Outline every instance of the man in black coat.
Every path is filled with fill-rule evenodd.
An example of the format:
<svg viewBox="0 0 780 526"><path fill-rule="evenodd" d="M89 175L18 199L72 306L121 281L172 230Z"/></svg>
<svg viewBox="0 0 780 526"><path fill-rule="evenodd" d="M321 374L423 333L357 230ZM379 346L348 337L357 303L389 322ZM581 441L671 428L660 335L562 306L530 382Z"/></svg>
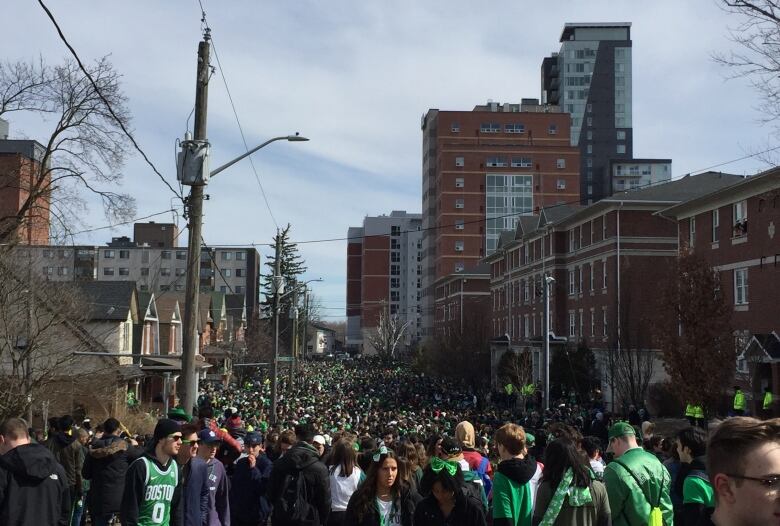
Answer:
<svg viewBox="0 0 780 526"><path fill-rule="evenodd" d="M296 492L292 484L299 476L303 477L304 489L303 493L308 496L307 504L311 509L313 522L306 523L325 525L331 508L331 498L328 468L319 459L318 451L312 445L315 434L311 424L302 424L295 427L296 439L299 441L280 458L274 462L269 482L269 497L273 508L272 521L275 526L285 526L294 524L285 515L284 510L288 508L291 503L285 503L286 497Z"/></svg>
<svg viewBox="0 0 780 526"><path fill-rule="evenodd" d="M258 432L249 432L244 439L246 456L237 461L231 483L230 496L231 522L232 526L254 526L266 524L270 514L270 505L267 498L269 479L273 464L263 452L263 436Z"/></svg>
<svg viewBox="0 0 780 526"><path fill-rule="evenodd" d="M82 471L83 477L91 481L88 497L88 504L93 526L106 526L110 521L113 515L119 512L124 489L125 475L129 464L128 455L128 442L120 437L120 424L115 418L109 418L103 423L104 433L102 438L93 442L86 457Z"/></svg>
<svg viewBox="0 0 780 526"><path fill-rule="evenodd" d="M0 424L0 525L12 524L16 526L34 526L47 525L68 526L70 519L71 503L66 472L46 447L30 442L27 423L23 419L11 418Z"/></svg>

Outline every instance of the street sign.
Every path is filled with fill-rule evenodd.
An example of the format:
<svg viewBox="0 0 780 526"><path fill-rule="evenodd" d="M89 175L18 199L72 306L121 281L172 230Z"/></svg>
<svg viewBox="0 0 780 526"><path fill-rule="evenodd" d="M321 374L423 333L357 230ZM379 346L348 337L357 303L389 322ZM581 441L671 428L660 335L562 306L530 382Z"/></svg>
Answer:
<svg viewBox="0 0 780 526"><path fill-rule="evenodd" d="M278 359L279 362L291 362L293 361L293 357L291 356L282 356L278 357Z"/></svg>

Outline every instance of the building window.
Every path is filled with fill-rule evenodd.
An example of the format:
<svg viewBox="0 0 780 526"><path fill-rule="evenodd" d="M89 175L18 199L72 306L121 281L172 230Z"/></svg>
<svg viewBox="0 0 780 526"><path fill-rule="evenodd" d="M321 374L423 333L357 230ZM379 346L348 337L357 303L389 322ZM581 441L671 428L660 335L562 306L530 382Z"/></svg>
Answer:
<svg viewBox="0 0 780 526"><path fill-rule="evenodd" d="M104 267L103 271L103 275L106 276L114 276L115 274L114 268L112 267ZM53 267L48 267L51 268Z"/></svg>
<svg viewBox="0 0 780 526"><path fill-rule="evenodd" d="M177 260L186 260L187 258L187 251L181 250L177 250L175 256Z"/></svg>
<svg viewBox="0 0 780 526"><path fill-rule="evenodd" d="M104 259L113 259L115 256L115 251L113 250L105 250L103 251ZM53 257L50 255L51 256L46 256L45 252L43 257ZM53 255L53 252L50 253Z"/></svg>
<svg viewBox="0 0 780 526"><path fill-rule="evenodd" d="M175 276L180 277L180 276L184 276L186 273L186 269L182 268L176 268L175 271Z"/></svg>
<svg viewBox="0 0 780 526"><path fill-rule="evenodd" d="M171 251L166 250L162 250L164 251L161 251L161 259L165 259L167 260L171 259Z"/></svg>
<svg viewBox="0 0 780 526"><path fill-rule="evenodd" d="M226 277L231 277L231 269L223 269L223 276Z"/></svg>
<svg viewBox="0 0 780 526"><path fill-rule="evenodd" d="M395 290L392 290L390 293L390 300L393 301L397 302L400 301L400 295L399 291Z"/></svg>
<svg viewBox="0 0 780 526"><path fill-rule="evenodd" d="M451 132L453 133L457 133L461 130L460 129L459 123L455 122L454 121L451 125Z"/></svg>
<svg viewBox="0 0 780 526"><path fill-rule="evenodd" d="M575 236L574 230L572 229L567 232L569 241L569 252L573 252L577 249L576 242L577 238Z"/></svg>
<svg viewBox="0 0 780 526"><path fill-rule="evenodd" d="M565 158L558 158L556 163L558 169L565 169L566 167L566 163Z"/></svg>
<svg viewBox="0 0 780 526"><path fill-rule="evenodd" d="M575 270L570 270L569 269L568 274L569 295L574 295L576 291L575 278Z"/></svg>
<svg viewBox="0 0 780 526"><path fill-rule="evenodd" d="M129 276L129 268L124 268L120 267L118 270L118 274L121 276Z"/></svg>
<svg viewBox="0 0 780 526"><path fill-rule="evenodd" d="M456 241L455 244L455 251L458 252L462 252L464 249L464 242L462 241Z"/></svg>
<svg viewBox="0 0 780 526"><path fill-rule="evenodd" d="M592 154L593 152L593 148L592 144L588 143L587 146L587 152L588 154Z"/></svg>
<svg viewBox="0 0 780 526"><path fill-rule="evenodd" d="M390 231L391 236L400 236L401 232L401 227L398 225L391 225L391 233Z"/></svg>
<svg viewBox="0 0 780 526"><path fill-rule="evenodd" d="M58 267L57 272L58 275L61 276L67 276L68 274L68 268L66 267Z"/></svg>
<svg viewBox="0 0 780 526"><path fill-rule="evenodd" d="M593 125L593 122L592 117L587 117L587 126L589 127Z"/></svg>
<svg viewBox="0 0 780 526"><path fill-rule="evenodd" d="M227 293L227 286L220 286L220 292L225 293Z"/></svg>
<svg viewBox="0 0 780 526"><path fill-rule="evenodd" d="M734 269L734 291L735 305L744 305L748 304L748 269L744 268L745 269Z"/></svg>
<svg viewBox="0 0 780 526"><path fill-rule="evenodd" d="M616 132L616 136L617 140L625 140L626 138L626 132L623 130L619 130Z"/></svg>
<svg viewBox="0 0 780 526"><path fill-rule="evenodd" d="M235 252L235 260L238 261L245 261L247 256L246 252L242 251L239 251Z"/></svg>
<svg viewBox="0 0 780 526"><path fill-rule="evenodd" d="M603 262L602 260L602 267L603 283L602 285L603 289L607 289L607 263L605 259Z"/></svg>
<svg viewBox="0 0 780 526"><path fill-rule="evenodd" d="M161 276L170 276L171 274L171 269L169 268L161 268L160 271Z"/></svg>
<svg viewBox="0 0 780 526"><path fill-rule="evenodd" d="M239 285L238 285L233 288L235 293L238 294L244 293L244 287Z"/></svg>
<svg viewBox="0 0 780 526"><path fill-rule="evenodd" d="M392 253L391 251L391 262L396 263L400 263L401 259L400 254L400 252L393 251Z"/></svg>
<svg viewBox="0 0 780 526"><path fill-rule="evenodd" d="M607 311L606 307L602 307L603 329L603 336L606 337L608 336L608 324Z"/></svg>
<svg viewBox="0 0 780 526"><path fill-rule="evenodd" d="M602 216L602 240L608 239L607 238L607 216L606 214Z"/></svg>
<svg viewBox="0 0 780 526"><path fill-rule="evenodd" d="M233 253L231 252L222 252L221 254L221 258L223 261L227 261L232 260Z"/></svg>
<svg viewBox="0 0 780 526"><path fill-rule="evenodd" d="M696 226L695 217L691 217L689 220L689 245L692 249L694 247L695 243L696 230Z"/></svg>
<svg viewBox="0 0 780 526"><path fill-rule="evenodd" d="M566 189L566 181L563 179L558 179L556 184L556 188L559 190L563 190Z"/></svg>
<svg viewBox="0 0 780 526"><path fill-rule="evenodd" d="M455 200L455 208L458 209L464 209L464 199L460 198Z"/></svg>
<svg viewBox="0 0 780 526"><path fill-rule="evenodd" d="M548 128L548 133L549 135L553 135L557 134L557 125L555 124L550 124Z"/></svg>
<svg viewBox="0 0 780 526"><path fill-rule="evenodd" d="M575 337L576 335L576 313L570 310L569 315L569 337Z"/></svg>
<svg viewBox="0 0 780 526"><path fill-rule="evenodd" d="M143 285L139 285L139 289L141 292L145 292L148 291L148 285L142 284Z"/></svg>
<svg viewBox="0 0 780 526"><path fill-rule="evenodd" d="M741 201L733 204L733 237L740 237L746 235L748 227L747 220L747 201Z"/></svg>
<svg viewBox="0 0 780 526"><path fill-rule="evenodd" d="M616 147L616 153L619 154L625 154L626 152L626 148L624 144L618 144Z"/></svg>
<svg viewBox="0 0 780 526"><path fill-rule="evenodd" d="M455 187L458 188L464 188L465 184L464 178L456 178L455 181Z"/></svg>
<svg viewBox="0 0 780 526"><path fill-rule="evenodd" d="M712 242L715 243L719 241L719 211L720 210L716 209L712 211Z"/></svg>
<svg viewBox="0 0 780 526"><path fill-rule="evenodd" d="M175 283L175 290L178 291L184 291L185 287L184 288L184 284L177 283L176 285Z"/></svg>
<svg viewBox="0 0 780 526"><path fill-rule="evenodd" d="M496 156L488 157L486 163L487 167L507 167L508 165L506 159L502 157Z"/></svg>
<svg viewBox="0 0 780 526"><path fill-rule="evenodd" d="M595 337L595 324L596 326L595 319L596 319L595 314L595 309L591 309L590 312L590 333L591 337Z"/></svg>
<svg viewBox="0 0 780 526"><path fill-rule="evenodd" d="M508 133L517 133L519 134L524 133L525 129L524 124L520 123L516 123L514 124L509 124L505 125L505 132Z"/></svg>
<svg viewBox="0 0 780 526"><path fill-rule="evenodd" d="M465 226L464 219L456 219L455 224L455 229L458 230L464 230Z"/></svg>
<svg viewBox="0 0 780 526"><path fill-rule="evenodd" d="M595 263L591 263L590 266L589 280L590 290L592 293L595 289L593 288L595 287L594 282L595 284Z"/></svg>
<svg viewBox="0 0 780 526"><path fill-rule="evenodd" d="M237 268L239 269L235 269L235 277L246 277L246 273L245 269L243 269Z"/></svg>
<svg viewBox="0 0 780 526"><path fill-rule="evenodd" d="M399 240L395 238L391 238L391 250L400 250L400 242Z"/></svg>
<svg viewBox="0 0 780 526"><path fill-rule="evenodd" d="M394 276L399 276L400 274L400 265L391 265L390 272L391 275Z"/></svg>
<svg viewBox="0 0 780 526"><path fill-rule="evenodd" d="M399 288L400 286L400 278L391 278L390 283L390 287L393 288Z"/></svg>
<svg viewBox="0 0 780 526"><path fill-rule="evenodd" d="M465 163L464 162L464 157L460 156L456 157L455 158L455 166L458 167L463 167Z"/></svg>
<svg viewBox="0 0 780 526"><path fill-rule="evenodd" d="M130 255L130 251L128 250L120 250L119 253L119 258L122 259L129 259Z"/></svg>
<svg viewBox="0 0 780 526"><path fill-rule="evenodd" d="M528 157L513 157L511 161L511 166L514 167L529 168L533 166L532 158Z"/></svg>
<svg viewBox="0 0 780 526"><path fill-rule="evenodd" d="M500 124L496 123L482 123L480 126L480 133L498 133L502 130Z"/></svg>

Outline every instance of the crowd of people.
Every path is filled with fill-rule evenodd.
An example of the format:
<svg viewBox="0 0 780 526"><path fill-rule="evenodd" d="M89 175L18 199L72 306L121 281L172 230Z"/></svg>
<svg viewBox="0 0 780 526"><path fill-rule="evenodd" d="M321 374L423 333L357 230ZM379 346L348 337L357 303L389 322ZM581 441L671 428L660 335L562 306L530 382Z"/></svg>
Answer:
<svg viewBox="0 0 780 526"><path fill-rule="evenodd" d="M46 436L31 431L23 420L13 417L0 424L0 525L79 525L290 526L484 526L720 525L749 526L780 524L780 421L734 417L705 429L692 426L661 437L645 408L628 407L625 421L605 411L597 396L580 403L576 397L561 399L553 411L536 411L532 402L521 409L498 394L470 389L467 385L421 374L401 363L362 360L349 362L307 363L293 385L282 383L276 415L270 413L270 381L262 376L241 385L204 384L192 413L179 406L157 421L152 434L133 434L113 417L95 426L66 416L50 420Z"/></svg>

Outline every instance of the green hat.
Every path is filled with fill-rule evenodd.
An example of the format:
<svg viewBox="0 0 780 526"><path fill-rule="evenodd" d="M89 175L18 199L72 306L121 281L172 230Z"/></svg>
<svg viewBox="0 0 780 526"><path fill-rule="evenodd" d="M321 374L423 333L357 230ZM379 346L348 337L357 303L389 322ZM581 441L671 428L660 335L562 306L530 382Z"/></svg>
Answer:
<svg viewBox="0 0 780 526"><path fill-rule="evenodd" d="M615 438L626 436L636 436L636 433L634 429L629 423L625 422L617 422L610 427L608 433L608 438L610 441Z"/></svg>
<svg viewBox="0 0 780 526"><path fill-rule="evenodd" d="M183 420L189 423L192 419L192 416L187 413L182 407L176 407L168 411L168 418L176 420Z"/></svg>
<svg viewBox="0 0 780 526"><path fill-rule="evenodd" d="M526 445L530 446L535 444L535 437L533 434L529 433L525 433L526 441Z"/></svg>

